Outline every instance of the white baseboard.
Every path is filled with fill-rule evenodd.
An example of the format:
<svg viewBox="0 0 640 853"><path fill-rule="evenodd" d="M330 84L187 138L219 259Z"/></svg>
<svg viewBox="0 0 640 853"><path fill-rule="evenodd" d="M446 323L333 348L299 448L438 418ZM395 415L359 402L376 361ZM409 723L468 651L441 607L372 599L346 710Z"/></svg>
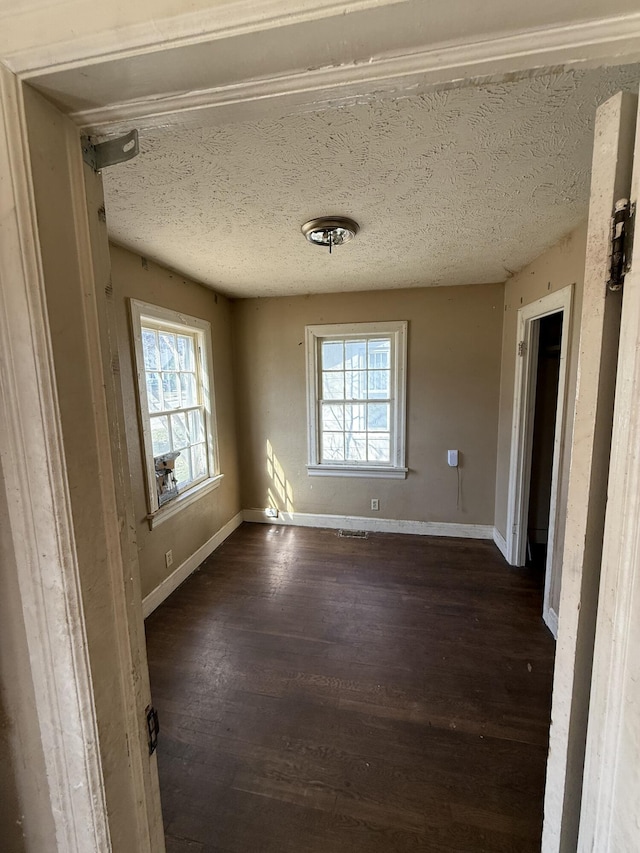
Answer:
<svg viewBox="0 0 640 853"><path fill-rule="evenodd" d="M199 548L160 584L143 599L143 616L146 618L216 549L243 521L243 513L239 512L213 536Z"/></svg>
<svg viewBox="0 0 640 853"><path fill-rule="evenodd" d="M276 518L268 517L263 509L250 509L243 512L243 521L276 524L337 529L362 530L372 532L399 533L460 538L492 539L494 528L490 525L413 521L339 515L279 512Z"/></svg>
<svg viewBox="0 0 640 853"><path fill-rule="evenodd" d="M558 632L558 616L553 608L549 608L546 612L543 610L543 619L553 636L555 640L557 640Z"/></svg>
<svg viewBox="0 0 640 853"><path fill-rule="evenodd" d="M496 527L493 528L492 537L494 542L507 562L508 562L507 551L507 544L505 539L500 532Z"/></svg>

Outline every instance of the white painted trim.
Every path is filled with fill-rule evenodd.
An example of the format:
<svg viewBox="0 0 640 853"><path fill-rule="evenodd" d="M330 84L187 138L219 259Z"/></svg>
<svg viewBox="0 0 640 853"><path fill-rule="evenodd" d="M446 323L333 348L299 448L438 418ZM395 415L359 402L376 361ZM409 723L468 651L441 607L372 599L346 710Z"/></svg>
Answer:
<svg viewBox="0 0 640 853"><path fill-rule="evenodd" d="M640 713L638 681L638 662L640 635L637 629L640 605L640 417L640 267L637 260L640 252L640 233L636 229L633 248L634 262L624 282L608 487L594 653L589 718L585 756L584 781L578 850L612 853L625 849L640 849L640 833L637 808ZM631 200L636 203L640 198L640 110L636 130Z"/></svg>
<svg viewBox="0 0 640 853"><path fill-rule="evenodd" d="M375 466L366 467L368 466L308 465L307 469L309 476L336 477L377 478L400 479L406 479L409 468Z"/></svg>
<svg viewBox="0 0 640 853"><path fill-rule="evenodd" d="M407 345L408 321L310 325L305 327L308 467L308 474L314 476L368 476L405 478L406 406ZM393 394L391 398L391 465L325 464L321 463L319 424L319 371L318 356L319 342L325 338L335 339L368 336L382 335L391 337L391 373L393 377Z"/></svg>
<svg viewBox="0 0 640 853"><path fill-rule="evenodd" d="M2 59L12 71L27 79L43 71L66 71L109 59L117 59L157 52L159 44L164 49L202 44L217 40L356 12L374 8L403 0L301 0L235 0L224 2L208 3L208 8L176 14L163 14L158 10L153 17L153 26L149 25L151 18L139 23L110 26L104 23L93 32L69 41L61 41L47 45L45 65L42 61L43 51L40 47L7 53ZM72 19L75 14L82 18L86 13L86 0L72 0L66 4L66 14ZM105 3L105 13L109 15L109 3ZM42 12L41 6L36 10Z"/></svg>
<svg viewBox="0 0 640 853"><path fill-rule="evenodd" d="M115 103L105 107L77 111L71 116L79 126L103 133L135 121L138 127L155 127L177 122L183 123L204 110L275 100L310 104L322 100L334 103L361 97L367 94L417 88L421 91L456 80L508 74L533 68L544 69L609 59L630 62L640 57L640 12L631 14L522 31L485 40L426 45L411 53L372 57L370 61L331 66L260 79L237 80L227 85L194 89L178 95L151 96L131 102ZM37 69L36 73L91 64L104 58L105 54L98 54L89 61ZM210 40L215 36L201 32L190 44ZM117 53L116 57L133 54L140 55L149 51L138 49Z"/></svg>
<svg viewBox="0 0 640 853"><path fill-rule="evenodd" d="M548 628L555 640L557 640L558 632L558 617L556 611L550 606L543 610L543 619Z"/></svg>
<svg viewBox="0 0 640 853"><path fill-rule="evenodd" d="M151 529L201 495L197 487L218 486L219 460L211 331L211 325L208 321L135 299L129 299L132 338L134 351L137 394L136 399L145 465L147 498L150 524ZM184 494L184 500L178 503L174 501L160 507L158 501L148 402L141 329L145 318L175 328L178 333L182 327L196 334L199 351L196 355L197 367L197 384L201 390L207 442L209 477L190 486ZM175 503L171 513L164 510Z"/></svg>
<svg viewBox="0 0 640 853"><path fill-rule="evenodd" d="M607 478L611 448L611 429L619 333L619 316L621 296L607 292L612 209L617 198L629 197L638 96L620 92L601 105L596 112L587 239L569 482L567 492L562 571L547 770L542 841L542 851L575 850L579 826L588 714L598 716L598 710L588 697L593 675L593 635L600 610L598 584L601 572L604 523L607 501ZM582 852L605 853L607 847L580 848ZM634 509L629 505L619 516L629 518ZM611 728L611 735L618 736L619 728ZM628 458L635 459L637 444Z"/></svg>
<svg viewBox="0 0 640 853"><path fill-rule="evenodd" d="M0 65L0 173L7 179L0 181L0 282L0 445L0 451L9 507L7 526L16 561L21 602L17 604L26 628L39 729L47 778L40 781L50 799L56 836L51 848L66 853L108 853L111 849L95 708L65 460L46 305L21 86L15 77Z"/></svg>
<svg viewBox="0 0 640 853"><path fill-rule="evenodd" d="M145 619L201 565L204 560L215 550L239 527L243 520L243 513L239 512L216 533L199 548L160 584L143 599L143 615Z"/></svg>
<svg viewBox="0 0 640 853"><path fill-rule="evenodd" d="M536 368L538 345L538 327L535 321L555 313L563 312L563 320L556 425L561 427L555 431L552 485L552 501L550 519L555 515L557 498L559 454L562 445L562 420L564 407L570 333L573 284L549 294L523 307L518 311L512 429L508 494L507 528L505 539L507 544L508 562L512 565L523 565L525 561L526 537L526 508L528 499L533 429L532 419L535 400ZM523 341L526 349L524 355L519 355L518 346ZM552 552L551 532L550 528L549 552Z"/></svg>
<svg viewBox="0 0 640 853"><path fill-rule="evenodd" d="M371 532L394 533L458 538L493 539L493 527L489 525L385 519L367 517L289 512L279 512L277 518L267 516L265 509L248 509L243 511L243 520L249 522L335 529L362 530Z"/></svg>
<svg viewBox="0 0 640 853"><path fill-rule="evenodd" d="M521 356L516 352L512 437L509 478L506 546L506 559L512 565L525 565L526 533L526 515L529 497L538 347L539 319L561 311L563 316L551 483L551 494L543 608L543 619L557 637L557 614L550 615L552 582L558 561L555 547L558 513L559 478L564 455L565 441L564 417L571 334L573 284L545 296L518 310L517 341L525 341L525 354Z"/></svg>
<svg viewBox="0 0 640 853"><path fill-rule="evenodd" d="M178 495L178 497L160 507L157 511L148 515L149 527L152 530L166 521L207 494L220 486L224 476L223 474L218 474L213 477L197 484L187 491Z"/></svg>
<svg viewBox="0 0 640 853"><path fill-rule="evenodd" d="M497 527L493 526L493 535L492 537L494 542L507 562L508 562L507 553L507 545L505 539Z"/></svg>

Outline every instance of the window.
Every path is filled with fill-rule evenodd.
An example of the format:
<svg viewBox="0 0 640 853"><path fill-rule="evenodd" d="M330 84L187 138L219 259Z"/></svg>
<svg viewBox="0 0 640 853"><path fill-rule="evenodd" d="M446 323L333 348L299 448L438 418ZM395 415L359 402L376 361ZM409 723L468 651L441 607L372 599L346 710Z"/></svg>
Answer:
<svg viewBox="0 0 640 853"><path fill-rule="evenodd" d="M138 386L138 400L147 478L149 514L152 526L219 483L221 476L218 471L215 417L213 402L210 323L131 299L131 308Z"/></svg>
<svg viewBox="0 0 640 853"><path fill-rule="evenodd" d="M392 322L310 326L306 327L309 446L309 471L310 475L406 477L404 443L405 420L406 344L407 322Z"/></svg>

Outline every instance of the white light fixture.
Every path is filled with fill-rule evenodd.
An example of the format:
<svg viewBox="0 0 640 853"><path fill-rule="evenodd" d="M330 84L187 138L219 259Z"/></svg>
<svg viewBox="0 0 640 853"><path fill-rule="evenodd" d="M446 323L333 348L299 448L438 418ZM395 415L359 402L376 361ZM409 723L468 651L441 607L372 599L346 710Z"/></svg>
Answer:
<svg viewBox="0 0 640 853"><path fill-rule="evenodd" d="M308 241L316 245L329 248L330 254L333 247L341 245L353 239L359 231L359 226L354 220L344 217L321 217L306 222L302 227L302 232Z"/></svg>

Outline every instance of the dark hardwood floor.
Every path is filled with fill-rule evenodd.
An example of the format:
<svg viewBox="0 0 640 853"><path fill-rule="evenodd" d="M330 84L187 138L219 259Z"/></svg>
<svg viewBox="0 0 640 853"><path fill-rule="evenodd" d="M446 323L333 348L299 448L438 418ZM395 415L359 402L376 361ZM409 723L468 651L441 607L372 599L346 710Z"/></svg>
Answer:
<svg viewBox="0 0 640 853"><path fill-rule="evenodd" d="M338 537L337 531L243 524L146 622L153 699L160 715L159 768L168 853L440 853L486 851L525 853L540 850L544 778L548 738L554 643L541 619L541 574L508 568L492 542L371 533L367 540Z"/></svg>

